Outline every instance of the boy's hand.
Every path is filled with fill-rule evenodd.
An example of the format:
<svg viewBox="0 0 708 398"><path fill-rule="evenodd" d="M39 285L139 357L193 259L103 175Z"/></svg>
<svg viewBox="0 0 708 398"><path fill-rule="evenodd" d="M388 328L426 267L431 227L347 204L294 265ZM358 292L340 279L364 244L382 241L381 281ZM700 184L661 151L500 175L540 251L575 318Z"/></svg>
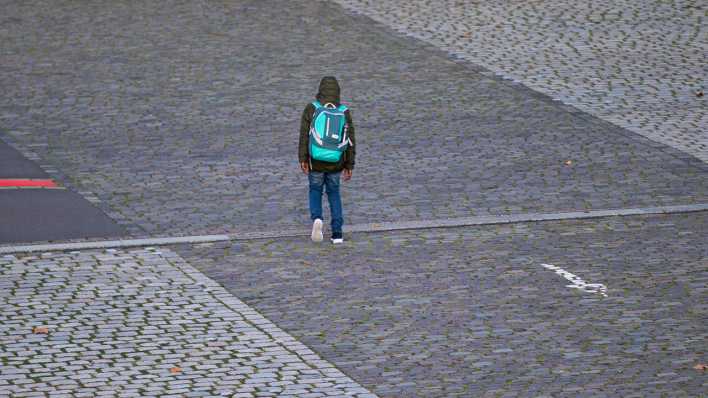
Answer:
<svg viewBox="0 0 708 398"><path fill-rule="evenodd" d="M348 181L351 179L352 175L352 170L348 169L344 169L343 172L343 179L344 181Z"/></svg>
<svg viewBox="0 0 708 398"><path fill-rule="evenodd" d="M304 174L309 174L309 163L307 162L300 162L300 167Z"/></svg>

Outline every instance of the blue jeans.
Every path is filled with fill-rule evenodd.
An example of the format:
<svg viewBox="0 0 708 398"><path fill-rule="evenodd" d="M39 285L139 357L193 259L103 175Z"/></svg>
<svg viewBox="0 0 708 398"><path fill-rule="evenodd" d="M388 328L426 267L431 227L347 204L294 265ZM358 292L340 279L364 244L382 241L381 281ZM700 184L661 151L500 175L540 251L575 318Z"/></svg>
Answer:
<svg viewBox="0 0 708 398"><path fill-rule="evenodd" d="M341 172L333 173L318 172L310 171L308 175L309 185L309 203L311 218L312 220L319 219L323 219L322 214L322 200L323 188L325 186L331 214L331 229L333 234L342 233L343 215L340 191L340 178Z"/></svg>

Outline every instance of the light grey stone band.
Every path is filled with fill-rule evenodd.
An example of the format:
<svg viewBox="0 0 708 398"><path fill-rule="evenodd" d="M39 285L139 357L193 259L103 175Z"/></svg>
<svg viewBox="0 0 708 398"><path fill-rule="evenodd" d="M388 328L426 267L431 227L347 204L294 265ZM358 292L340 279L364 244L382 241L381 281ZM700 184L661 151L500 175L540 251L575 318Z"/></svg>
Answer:
<svg viewBox="0 0 708 398"><path fill-rule="evenodd" d="M0 254L6 254L22 252L35 252L66 251L77 250L134 247L155 246L188 243L205 243L230 240L229 235L205 235L201 236L172 237L164 238L132 239L115 240L95 241L65 243L16 246L10 246L0 247Z"/></svg>
<svg viewBox="0 0 708 398"><path fill-rule="evenodd" d="M708 210L708 203L700 204L654 207L600 210L549 213L531 213L491 216L483 216L403 222L389 222L353 225L347 228L347 232L374 232L413 229L436 228L515 223L583 219L606 217L660 214L671 214L704 211Z"/></svg>
<svg viewBox="0 0 708 398"><path fill-rule="evenodd" d="M345 227L345 232L353 233L378 232L418 229L442 228L532 222L599 218L604 217L686 213L704 211L708 210L708 203L699 204L651 207L549 213L531 213L491 216L483 216L428 220L358 224ZM236 233L228 235L212 235L143 239L133 239L32 245L0 247L0 254L8 254L22 252L68 251L72 250L153 246L167 245L187 243L205 243L235 240L247 240L304 236L309 235L309 231L302 228L285 230L243 233Z"/></svg>

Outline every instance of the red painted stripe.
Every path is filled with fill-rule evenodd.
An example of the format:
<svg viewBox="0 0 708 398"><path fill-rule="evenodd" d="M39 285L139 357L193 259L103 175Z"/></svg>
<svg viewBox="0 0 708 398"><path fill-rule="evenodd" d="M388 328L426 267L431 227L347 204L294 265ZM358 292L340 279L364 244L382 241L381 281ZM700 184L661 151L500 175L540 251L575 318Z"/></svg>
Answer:
<svg viewBox="0 0 708 398"><path fill-rule="evenodd" d="M0 187L57 187L56 183L52 180L46 179L0 179Z"/></svg>

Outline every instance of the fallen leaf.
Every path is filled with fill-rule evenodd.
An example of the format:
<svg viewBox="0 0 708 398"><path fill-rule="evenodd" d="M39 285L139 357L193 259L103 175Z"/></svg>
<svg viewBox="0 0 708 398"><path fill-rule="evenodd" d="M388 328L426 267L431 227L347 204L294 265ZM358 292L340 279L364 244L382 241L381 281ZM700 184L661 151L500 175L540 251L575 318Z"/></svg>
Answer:
<svg viewBox="0 0 708 398"><path fill-rule="evenodd" d="M704 371L708 370L708 365L706 364L701 364L703 363L699 364L698 364L693 367L696 370L700 371Z"/></svg>
<svg viewBox="0 0 708 398"><path fill-rule="evenodd" d="M703 97L704 94L702 90L696 90L695 93L696 96L699 97Z"/></svg>
<svg viewBox="0 0 708 398"><path fill-rule="evenodd" d="M48 334L49 332L49 331L47 327L37 326L38 327L34 327L32 331L35 334Z"/></svg>
<svg viewBox="0 0 708 398"><path fill-rule="evenodd" d="M174 367L169 369L172 374L176 374L182 372L182 368L178 367Z"/></svg>
<svg viewBox="0 0 708 398"><path fill-rule="evenodd" d="M572 165L573 161L572 163L572 160L567 160L563 163L568 166Z"/></svg>

